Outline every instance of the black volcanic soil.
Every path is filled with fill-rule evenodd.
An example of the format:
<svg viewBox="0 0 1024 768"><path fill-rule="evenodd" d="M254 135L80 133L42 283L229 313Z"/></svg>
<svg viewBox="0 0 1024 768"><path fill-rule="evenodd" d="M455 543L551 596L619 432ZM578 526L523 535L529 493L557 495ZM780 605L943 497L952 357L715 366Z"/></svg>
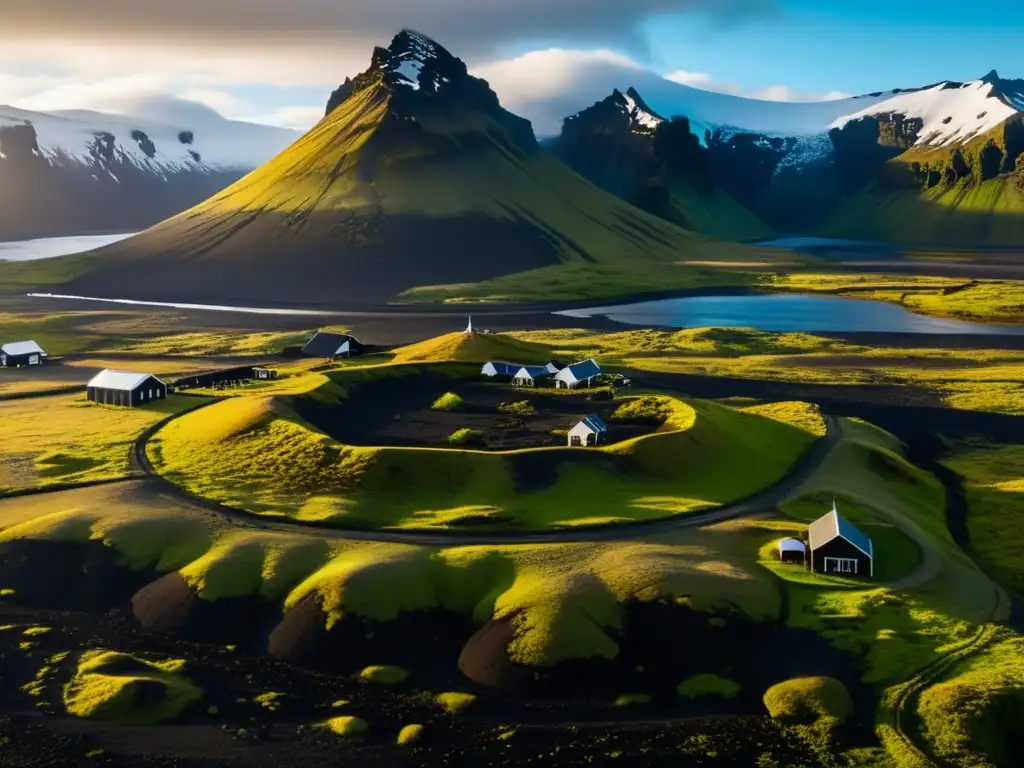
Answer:
<svg viewBox="0 0 1024 768"><path fill-rule="evenodd" d="M550 388L517 388L499 383L458 380L435 373L388 379L380 379L358 386L342 406L326 406L311 400L298 401L297 409L302 417L342 443L353 445L387 445L417 447L448 447L448 437L459 429L468 428L482 432L485 442L484 447L491 450L508 450L566 444L566 437L552 435L552 430L568 430L587 414L598 414L608 424L609 432L602 444L613 443L652 431L651 427L611 421L611 415L620 404L613 401L591 400L583 389L577 394L557 394ZM466 402L463 410L452 412L434 411L431 407L437 398L449 392L459 395ZM500 403L528 401L537 410L535 415L516 415L498 412Z"/></svg>

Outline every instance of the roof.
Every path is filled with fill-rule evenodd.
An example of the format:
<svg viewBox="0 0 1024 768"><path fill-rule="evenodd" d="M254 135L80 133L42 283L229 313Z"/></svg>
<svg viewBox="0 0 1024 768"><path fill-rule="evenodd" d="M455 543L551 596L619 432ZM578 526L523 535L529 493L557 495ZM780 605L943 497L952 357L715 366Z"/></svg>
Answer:
<svg viewBox="0 0 1024 768"><path fill-rule="evenodd" d="M806 552L807 548L803 541L793 538L787 538L779 541L779 551L789 551Z"/></svg>
<svg viewBox="0 0 1024 768"><path fill-rule="evenodd" d="M490 361L483 365L484 369L488 365L493 366L498 375L514 376L523 366L519 364L511 363L504 361Z"/></svg>
<svg viewBox="0 0 1024 768"><path fill-rule="evenodd" d="M46 355L45 351L34 341L28 341L12 342L5 344L0 347L0 351L8 355L16 356L32 354L39 354Z"/></svg>
<svg viewBox="0 0 1024 768"><path fill-rule="evenodd" d="M601 369L593 359L591 359L568 366L558 373L559 377L567 371L571 373L575 380L582 381L592 378L601 374Z"/></svg>
<svg viewBox="0 0 1024 768"><path fill-rule="evenodd" d="M360 343L353 335L317 331L301 350L304 354L316 357L330 357L339 353L346 342Z"/></svg>
<svg viewBox="0 0 1024 768"><path fill-rule="evenodd" d="M87 387L93 387L112 390L132 391L149 378L153 378L164 383L149 373L134 372L105 369L88 382Z"/></svg>
<svg viewBox="0 0 1024 768"><path fill-rule="evenodd" d="M551 373L546 366L523 366L516 372L515 376L519 378L524 371L530 378L537 378L551 375Z"/></svg>
<svg viewBox="0 0 1024 768"><path fill-rule="evenodd" d="M838 513L836 506L834 501L832 510L809 525L809 531L810 549L815 550L836 538L842 538L854 546L870 558L873 558L873 546L870 538L860 531Z"/></svg>
<svg viewBox="0 0 1024 768"><path fill-rule="evenodd" d="M591 414L584 417L576 426L584 425L591 431L597 433L607 433L607 426L601 418L595 414Z"/></svg>

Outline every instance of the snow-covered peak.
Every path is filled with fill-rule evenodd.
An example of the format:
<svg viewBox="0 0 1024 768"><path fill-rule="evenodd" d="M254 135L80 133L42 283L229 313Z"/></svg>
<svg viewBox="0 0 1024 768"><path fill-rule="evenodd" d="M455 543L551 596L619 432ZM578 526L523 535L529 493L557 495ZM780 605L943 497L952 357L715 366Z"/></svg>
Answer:
<svg viewBox="0 0 1024 768"><path fill-rule="evenodd" d="M629 89L622 96L626 113L631 119L634 130L638 127L644 132L652 132L665 120L648 109L635 90Z"/></svg>
<svg viewBox="0 0 1024 768"><path fill-rule="evenodd" d="M421 86L421 76L424 66L438 59L447 52L438 44L421 33L406 29L395 36L389 49L390 59L387 65L387 70L398 75L395 83L418 91Z"/></svg>
<svg viewBox="0 0 1024 768"><path fill-rule="evenodd" d="M127 162L158 174L190 170L252 170L273 157L296 139L300 134L294 130L227 120L213 113L217 118L174 125L130 115L116 115L83 110L36 112L0 105L0 128L30 127L34 131L37 153L52 165L74 163L83 165L108 164L114 161Z"/></svg>
<svg viewBox="0 0 1024 768"><path fill-rule="evenodd" d="M1024 109L1024 96L1014 93L1001 94L998 89L999 77L994 73L984 79L962 84L946 82L921 90L902 93L857 112L838 118L831 127L842 128L854 120L892 114L902 115L906 119L920 119L922 123L915 146L945 146L963 142L991 130Z"/></svg>

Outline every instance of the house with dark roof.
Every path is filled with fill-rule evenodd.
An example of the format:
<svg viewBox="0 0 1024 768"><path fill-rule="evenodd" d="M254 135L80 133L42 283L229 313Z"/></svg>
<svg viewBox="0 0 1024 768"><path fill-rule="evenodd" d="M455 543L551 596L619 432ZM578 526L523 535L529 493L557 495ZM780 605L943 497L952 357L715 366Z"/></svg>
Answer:
<svg viewBox="0 0 1024 768"><path fill-rule="evenodd" d="M597 414L591 414L585 417L568 432L568 446L575 447L596 446L602 436L607 434L608 428L604 421Z"/></svg>
<svg viewBox="0 0 1024 768"><path fill-rule="evenodd" d="M7 343L0 346L0 367L19 367L25 365L40 365L47 359L47 353L33 340L24 341Z"/></svg>
<svg viewBox="0 0 1024 768"><path fill-rule="evenodd" d="M811 569L816 572L848 576L873 576L873 545L871 539L842 517L838 512L835 501L832 510L822 517L810 524L808 531L811 557Z"/></svg>
<svg viewBox="0 0 1024 768"><path fill-rule="evenodd" d="M345 334L317 331L302 349L302 355L309 357L328 358L351 357L361 355L365 347L355 337L349 334Z"/></svg>
<svg viewBox="0 0 1024 768"><path fill-rule="evenodd" d="M583 384L590 386L592 380L601 375L601 370L599 366L592 358L566 367L557 372L554 377L557 388L575 388Z"/></svg>
<svg viewBox="0 0 1024 768"><path fill-rule="evenodd" d="M87 399L92 402L129 407L134 407L167 398L167 385L151 374L145 373L104 369L87 383Z"/></svg>
<svg viewBox="0 0 1024 768"><path fill-rule="evenodd" d="M535 386L538 379L545 379L553 375L547 366L523 366L513 375L513 384L516 386Z"/></svg>

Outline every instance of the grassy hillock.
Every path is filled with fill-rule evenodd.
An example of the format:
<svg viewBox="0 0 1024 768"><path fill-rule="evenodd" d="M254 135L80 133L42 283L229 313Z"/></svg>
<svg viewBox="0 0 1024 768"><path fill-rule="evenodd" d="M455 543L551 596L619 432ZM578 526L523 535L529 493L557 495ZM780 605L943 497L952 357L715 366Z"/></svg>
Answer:
<svg viewBox="0 0 1024 768"><path fill-rule="evenodd" d="M93 650L85 653L80 657L76 671L64 688L64 701L67 712L81 718L91 718L133 725L148 725L172 720L177 717L191 704L202 698L202 691L187 678L181 675L185 665L182 660L148 661L126 654L103 650Z"/></svg>
<svg viewBox="0 0 1024 768"><path fill-rule="evenodd" d="M151 458L163 474L192 492L261 514L358 527L441 528L466 524L531 529L640 520L695 512L743 498L779 480L814 440L816 435L798 426L708 402L665 399L668 419L658 432L585 452L564 448L543 448L497 453L468 450L345 446L298 419L288 398L241 398L217 404L172 422L150 442ZM332 373L333 387L372 386L371 375L416 375L412 365ZM316 391L295 397L328 397Z"/></svg>
<svg viewBox="0 0 1024 768"><path fill-rule="evenodd" d="M394 352L394 363L430 362L460 362L483 363L496 360L526 364L544 364L551 360L551 350L542 344L526 342L506 334L477 333L471 334L456 332L398 348Z"/></svg>

